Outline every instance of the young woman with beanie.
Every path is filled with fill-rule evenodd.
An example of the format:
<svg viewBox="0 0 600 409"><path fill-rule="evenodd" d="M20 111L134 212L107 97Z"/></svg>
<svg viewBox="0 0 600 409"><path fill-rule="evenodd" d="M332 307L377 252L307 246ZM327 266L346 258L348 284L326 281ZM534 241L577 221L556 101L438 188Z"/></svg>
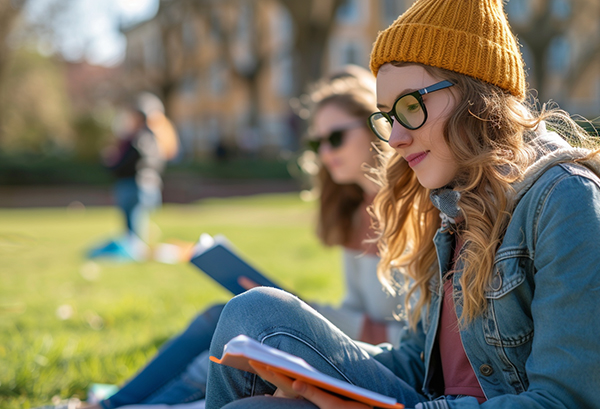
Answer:
<svg viewBox="0 0 600 409"><path fill-rule="evenodd" d="M292 295L272 289L255 289L231 300L223 311L211 347L211 355L221 357L225 343L240 333L298 356L328 375L397 399L408 408L598 408L600 347L596 341L600 332L600 254L596 245L600 230L600 160L597 145L564 111L543 109L539 113L527 107L524 65L499 0L419 0L377 37L371 56L371 70L377 77L378 110L370 118L371 129L394 150L392 154L383 153L380 180L382 187L374 201L381 256L379 272L383 282L391 284L390 267L401 267L414 302L408 303L410 328L397 348L357 345ZM210 363L206 408L366 408L362 403L346 401L307 384L271 372L267 367L255 366L260 376Z"/></svg>

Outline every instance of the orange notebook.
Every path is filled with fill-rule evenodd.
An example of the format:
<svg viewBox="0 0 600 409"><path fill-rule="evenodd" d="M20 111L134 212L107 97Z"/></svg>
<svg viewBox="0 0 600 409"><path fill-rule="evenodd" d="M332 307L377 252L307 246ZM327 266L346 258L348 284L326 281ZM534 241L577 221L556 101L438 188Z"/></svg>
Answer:
<svg viewBox="0 0 600 409"><path fill-rule="evenodd" d="M395 399L345 382L322 373L311 366L302 359L280 350L262 344L244 335L239 335L228 342L225 346L221 360L211 355L210 360L219 364L225 365L249 372L256 373L247 361L256 361L268 366L273 371L278 372L291 378L303 381L316 386L324 390L376 407L401 409L405 407Z"/></svg>

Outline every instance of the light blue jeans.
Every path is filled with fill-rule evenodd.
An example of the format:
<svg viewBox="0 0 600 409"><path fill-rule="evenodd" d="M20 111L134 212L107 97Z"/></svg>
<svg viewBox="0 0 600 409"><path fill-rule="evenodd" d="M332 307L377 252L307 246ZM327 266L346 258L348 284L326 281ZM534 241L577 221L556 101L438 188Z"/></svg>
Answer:
<svg viewBox="0 0 600 409"><path fill-rule="evenodd" d="M162 196L160 187L156 186L152 187L141 187L136 181L135 177L118 179L115 183L114 190L115 202L122 212L124 216L126 225L128 232L135 234L144 241L148 241L149 219L150 212L160 207L162 202Z"/></svg>
<svg viewBox="0 0 600 409"><path fill-rule="evenodd" d="M231 339L240 334L244 334L265 344L301 357L318 370L334 377L388 396L394 397L408 408L414 407L417 403L426 401L425 397L397 376L380 361L385 361L391 347L388 343L375 346L355 342L313 309L296 297L283 291L265 287L260 287L248 291L232 299L223 309L210 349L211 355L221 358L224 345ZM275 388L256 375L211 362L209 366L206 399L206 409L220 408L227 404L249 396L272 394ZM302 408L315 407L306 401L273 399L266 401L261 397L236 403L232 406L246 407L263 407Z"/></svg>

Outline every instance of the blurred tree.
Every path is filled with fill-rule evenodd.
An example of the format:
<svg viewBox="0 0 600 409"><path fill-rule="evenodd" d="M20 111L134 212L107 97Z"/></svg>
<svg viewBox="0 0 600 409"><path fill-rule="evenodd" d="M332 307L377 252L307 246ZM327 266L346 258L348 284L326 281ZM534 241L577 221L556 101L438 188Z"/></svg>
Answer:
<svg viewBox="0 0 600 409"><path fill-rule="evenodd" d="M153 78L154 86L164 104L167 117L171 116L173 96L179 86L181 81L185 74L195 67L195 53L186 52L182 39L182 22L188 14L194 11L194 0L160 0L159 9L156 18L159 19L159 43L154 45L158 50L158 54L161 61L157 65L160 71L159 75Z"/></svg>
<svg viewBox="0 0 600 409"><path fill-rule="evenodd" d="M529 81L531 86L538 90L538 99L545 102L548 98L546 83L549 72L549 61L552 48L559 41L564 41L571 37L576 40L577 44L566 45L565 55L556 57L561 59L564 66L562 83L563 93L568 94L568 90L573 88L584 72L593 65L589 64L600 56L600 2L596 0L522 0L508 3L507 7L513 30L521 42L526 44L532 70ZM584 23L587 18L593 21ZM588 31L584 34L581 30Z"/></svg>
<svg viewBox="0 0 600 409"><path fill-rule="evenodd" d="M132 57L130 71L139 70L135 76L144 79L137 84L138 88L151 89L158 93L165 104L167 115L171 117L176 96L187 77L210 73L217 60L222 61L223 76L229 84L239 84L245 92L248 103L245 129L251 132L259 132L261 114L260 93L264 91L262 78L270 72L271 64L277 57L277 47L275 39L279 34L273 24L273 5L277 6L289 16L293 34L293 94L298 95L306 89L306 84L321 77L324 65L327 41L335 21L336 11L345 0L305 0L301 2L289 0L222 0L218 2L207 0L161 0L153 28L156 41L152 43L152 58L148 55ZM194 24L196 18L205 29L190 35L199 37L194 48L185 43L191 42L186 37L186 24ZM218 44L218 52L208 46L203 46L203 34L210 36L212 44ZM199 51L212 55L209 59L199 57ZM145 33L149 36L150 26Z"/></svg>
<svg viewBox="0 0 600 409"><path fill-rule="evenodd" d="M196 2L196 10L210 19L209 23L213 25L213 31L221 45L221 54L234 80L244 84L248 92L248 117L247 128L254 132L258 132L260 119L260 90L259 77L268 63L273 51L270 46L269 36L273 35L268 19L267 9L264 2L241 0L231 0L218 9L207 10L207 2Z"/></svg>
<svg viewBox="0 0 600 409"><path fill-rule="evenodd" d="M294 23L296 60L294 77L296 81L296 96L304 91L308 83L318 80L322 75L324 58L329 36L333 27L337 11L345 0L279 0L289 11Z"/></svg>
<svg viewBox="0 0 600 409"><path fill-rule="evenodd" d="M3 91L0 95L0 109L3 119L0 130L2 137L0 141L0 150L7 152L25 152L45 154L69 152L72 148L72 136L70 104L66 92L62 66L53 58L45 57L35 52L24 49L15 51L6 68Z"/></svg>
<svg viewBox="0 0 600 409"><path fill-rule="evenodd" d="M25 46L40 45L40 40L44 39L44 46L50 47L52 43L58 43L57 28L63 21L59 17L68 15L70 3L59 0L48 0L38 3L40 10L38 14L43 17L32 20L23 18L23 12L32 2L32 0L0 0L0 86L2 79L2 75L6 68L10 60L13 50Z"/></svg>
<svg viewBox="0 0 600 409"><path fill-rule="evenodd" d="M105 123L99 123L89 106L75 112L67 88L68 74L62 55L64 37L70 32L64 27L77 18L74 7L76 3L59 0L0 0L0 148L3 152L16 153L57 154L73 156L83 159L97 158L99 148L110 131ZM33 6L34 12L27 8Z"/></svg>
<svg viewBox="0 0 600 409"><path fill-rule="evenodd" d="M3 84L5 80L5 74L11 55L12 48L10 47L8 39L12 32L15 25L18 20L22 9L25 3L25 0L20 1L6 0L0 0L0 95L3 91ZM2 137L2 128L3 118L2 111L0 113L0 141ZM0 105L0 111L2 107Z"/></svg>
<svg viewBox="0 0 600 409"><path fill-rule="evenodd" d="M184 51L182 35L182 19L191 14L195 14L204 19L207 25L211 27L211 33L217 36L221 45L222 55L231 74L247 86L250 101L258 101L259 85L259 78L273 52L268 37L273 35L268 20L266 2L251 0L227 0L218 2L198 0L161 0L157 17L160 21L160 32L162 61L162 73L157 85L166 107L168 114L171 98L184 74L192 69L197 62L196 54ZM337 9L345 0L273 0L284 6L290 15L293 23L295 36L294 44L296 64L294 64L295 94L300 94L309 82L314 81L321 77L328 37L334 24ZM250 127L257 127L259 106L255 102L250 108L249 123Z"/></svg>
<svg viewBox="0 0 600 409"><path fill-rule="evenodd" d="M252 132L259 132L260 123L260 77L275 53L272 38L278 34L273 32L273 26L269 21L267 2L250 0L231 0L222 3L217 11L210 2L195 2L196 10L211 20L212 27L222 45L222 52L228 68L235 79L244 84L248 91L248 117L247 128ZM288 13L293 24L294 40L294 65L293 63L294 94L298 95L304 91L308 83L315 81L321 77L325 59L325 53L329 36L333 26L338 7L343 4L345 0L305 0L301 2L292 0L278 0ZM214 12L220 12L217 17Z"/></svg>
<svg viewBox="0 0 600 409"><path fill-rule="evenodd" d="M58 0L46 1L47 19L39 23L26 20L23 16L23 12L31 0L0 0L0 145L4 151L48 152L57 150L67 150L67 140L70 132L68 106L61 69L55 60L41 56L37 51L32 51L40 38L45 38L51 31L51 26L57 5L62 4ZM65 7L63 2L61 9Z"/></svg>
<svg viewBox="0 0 600 409"><path fill-rule="evenodd" d="M0 0L0 78L6 68L7 61L9 60L10 48L7 40L13 29L16 21L17 21L22 8L25 4L25 0L20 1L6 0Z"/></svg>
<svg viewBox="0 0 600 409"><path fill-rule="evenodd" d="M571 21L571 26L578 26L585 29L587 33L578 36L577 41L578 52L574 55L568 70L565 76L564 88L568 90L574 87L577 82L581 79L585 71L593 67L593 62L600 60L600 2L597 0L575 0L573 3L573 9Z"/></svg>
<svg viewBox="0 0 600 409"><path fill-rule="evenodd" d="M108 145L114 137L107 121L99 120L96 116L91 113L84 113L77 116L73 122L74 136L73 141L74 143L73 150L76 155L80 159L92 162L97 160L102 149Z"/></svg>

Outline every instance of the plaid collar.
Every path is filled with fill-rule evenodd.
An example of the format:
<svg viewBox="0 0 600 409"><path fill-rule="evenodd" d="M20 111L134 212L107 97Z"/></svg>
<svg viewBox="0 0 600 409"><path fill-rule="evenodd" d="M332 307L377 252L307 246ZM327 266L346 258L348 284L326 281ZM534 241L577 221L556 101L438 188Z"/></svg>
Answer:
<svg viewBox="0 0 600 409"><path fill-rule="evenodd" d="M460 207L457 205L460 198L460 192L459 192L447 187L442 188L435 189L430 192L430 199L435 207L441 212L440 217L442 220L442 227L447 227L449 223L453 225L457 223L457 219L461 219L462 213Z"/></svg>

